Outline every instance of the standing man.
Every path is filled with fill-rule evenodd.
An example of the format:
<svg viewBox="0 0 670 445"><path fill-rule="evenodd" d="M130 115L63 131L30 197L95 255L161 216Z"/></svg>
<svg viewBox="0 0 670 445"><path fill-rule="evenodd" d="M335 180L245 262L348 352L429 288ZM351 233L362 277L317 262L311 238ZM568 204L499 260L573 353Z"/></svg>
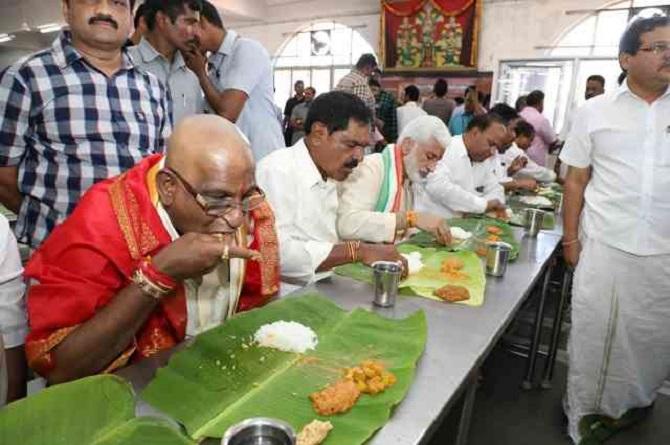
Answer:
<svg viewBox="0 0 670 445"><path fill-rule="evenodd" d="M334 90L347 92L359 97L373 114L372 115L374 118L375 104L375 99L368 83L369 79L377 69L378 65L374 54L367 53L360 56L354 68L338 82Z"/></svg>
<svg viewBox="0 0 670 445"><path fill-rule="evenodd" d="M361 100L352 94L336 91L321 95L313 101L305 123L306 137L300 140L292 147L275 151L260 162L256 173L257 183L264 191L275 213L280 250L282 280L302 284L314 281L335 266L360 261L370 265L377 260L404 261L393 246L363 243L358 240L341 241L337 231L337 214L339 205L337 183L346 179L362 160L364 148L369 145L371 116L369 110Z"/></svg>
<svg viewBox="0 0 670 445"><path fill-rule="evenodd" d="M304 125L310 106L316 94L316 90L312 87L309 87L304 90L304 100L293 108L290 118L290 124L292 131L292 145L305 136Z"/></svg>
<svg viewBox="0 0 670 445"><path fill-rule="evenodd" d="M530 159L531 159L541 166L545 166L547 156L550 151L558 142L557 135L548 119L542 114L545 95L542 91L536 90L527 95L526 102L526 107L518 114L525 120L533 126L535 131L535 137L532 144L527 153Z"/></svg>
<svg viewBox="0 0 670 445"><path fill-rule="evenodd" d="M404 90L404 104L397 108L398 131L401 135L404 129L411 121L420 116L428 115L418 104L420 93L419 89L414 85L408 85Z"/></svg>
<svg viewBox="0 0 670 445"><path fill-rule="evenodd" d="M374 96L376 102L375 107L375 114L378 121L381 121L379 128L385 139L389 143L394 143L398 137L397 122L397 106L396 101L393 95L383 89L379 81L374 78L370 78L369 83L370 88Z"/></svg>
<svg viewBox="0 0 670 445"><path fill-rule="evenodd" d="M137 45L141 40L147 30L146 20L145 19L146 7L146 3L142 3L136 9L133 21L134 27L133 33L131 35L127 40L124 47L129 47Z"/></svg>
<svg viewBox="0 0 670 445"><path fill-rule="evenodd" d="M605 90L605 78L598 74L589 76L586 83L585 94L585 99L588 100L594 97L604 94Z"/></svg>
<svg viewBox="0 0 670 445"><path fill-rule="evenodd" d="M294 107L301 103L304 99L304 83L301 79L295 82L294 87L295 95L287 100L283 113L284 117L283 122L284 134L285 142L287 146L292 145L292 138L293 130L290 125L290 121L292 112Z"/></svg>
<svg viewBox="0 0 670 445"><path fill-rule="evenodd" d="M201 4L200 0L147 0L143 5L147 8L145 14L147 30L139 45L131 48L129 52L137 66L159 78L168 89L171 97L173 122L177 123L185 117L204 112L204 100L197 76L187 67L180 51L188 51L195 42L195 29L198 23Z"/></svg>
<svg viewBox="0 0 670 445"><path fill-rule="evenodd" d="M105 0L93 2L82 0L62 0L63 13L69 28L60 35L49 49L39 52L7 69L0 78L0 202L19 215L15 230L19 240L35 248L46 238L53 228L72 212L82 194L94 183L127 170L148 154L163 152L165 141L171 130L168 97L165 89L155 77L137 68L122 47L131 29L133 1Z"/></svg>
<svg viewBox="0 0 670 445"><path fill-rule="evenodd" d="M433 115L439 117L447 125L456 106L455 100L446 97L448 90L448 84L446 80L441 78L435 82L433 90L433 96L423 101L423 108L429 115Z"/></svg>
<svg viewBox="0 0 670 445"><path fill-rule="evenodd" d="M209 105L214 112L236 124L249 140L256 162L274 150L285 146L281 123L278 118L274 101L273 75L270 58L264 47L257 41L241 37L234 31L225 29L218 11L212 3L204 0L197 34L200 48L194 48L185 55L187 63L197 76ZM201 51L210 51L209 67L206 59Z"/></svg>
<svg viewBox="0 0 670 445"><path fill-rule="evenodd" d="M569 419L569 434L575 443L596 443L641 418L654 403L658 390L670 373L670 187L670 21L666 16L635 20L624 33L619 45L619 62L628 77L614 95L591 98L577 113L573 129L560 157L569 167L565 188L564 233L563 245L566 263L576 267L573 289L566 413Z"/></svg>

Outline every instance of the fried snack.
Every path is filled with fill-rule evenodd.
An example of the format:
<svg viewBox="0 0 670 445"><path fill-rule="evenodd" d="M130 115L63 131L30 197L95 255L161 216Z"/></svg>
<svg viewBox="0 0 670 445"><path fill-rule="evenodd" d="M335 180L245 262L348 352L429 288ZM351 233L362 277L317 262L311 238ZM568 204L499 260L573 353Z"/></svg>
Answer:
<svg viewBox="0 0 670 445"><path fill-rule="evenodd" d="M317 420L313 420L313 421L303 427L303 428L296 437L296 445L319 445L325 440L329 433L333 429L333 425L328 421L325 422Z"/></svg>
<svg viewBox="0 0 670 445"><path fill-rule="evenodd" d="M476 254L481 257L486 257L488 252L488 246L484 245L479 247L475 250L475 252Z"/></svg>
<svg viewBox="0 0 670 445"><path fill-rule="evenodd" d="M454 257L450 257L442 262L440 271L449 279L454 280L460 280L465 279L469 276L464 272L462 270L464 266L463 261L458 258Z"/></svg>
<svg viewBox="0 0 670 445"><path fill-rule="evenodd" d="M446 301L451 302L455 302L468 300L470 296L468 289L462 286L446 285L434 291L434 295Z"/></svg>
<svg viewBox="0 0 670 445"><path fill-rule="evenodd" d="M322 416L327 416L346 412L351 409L360 396L361 392L353 381L345 378L338 381L328 386L324 389L320 391L312 393L309 397L316 413Z"/></svg>
<svg viewBox="0 0 670 445"><path fill-rule="evenodd" d="M354 382L359 390L363 393L373 395L382 392L397 382L395 375L385 369L384 365L380 362L372 360L365 360L358 366L351 368L345 369L345 378Z"/></svg>
<svg viewBox="0 0 670 445"><path fill-rule="evenodd" d="M490 234L497 235L501 235L503 231L500 227L494 226L488 226L487 228L487 232Z"/></svg>
<svg viewBox="0 0 670 445"><path fill-rule="evenodd" d="M491 234L487 236L486 241L489 242L496 242L501 240L501 237L497 235L493 234Z"/></svg>

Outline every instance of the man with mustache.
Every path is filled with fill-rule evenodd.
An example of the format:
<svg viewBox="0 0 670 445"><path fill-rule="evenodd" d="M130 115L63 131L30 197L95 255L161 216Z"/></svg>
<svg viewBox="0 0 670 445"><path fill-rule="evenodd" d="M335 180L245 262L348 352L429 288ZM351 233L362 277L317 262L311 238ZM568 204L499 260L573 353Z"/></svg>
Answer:
<svg viewBox="0 0 670 445"><path fill-rule="evenodd" d="M343 239L360 239L365 241L381 243L392 243L408 229L416 227L434 234L438 241L448 245L451 240L450 230L444 218L428 213L414 212L412 187L424 182L428 174L432 172L451 141L451 137L443 121L434 116L419 116L407 124L400 135L397 144L386 147L383 152L366 156L360 166L339 186L338 232Z"/></svg>
<svg viewBox="0 0 670 445"><path fill-rule="evenodd" d="M189 51L195 43L195 28L198 24L201 5L200 0L148 0L141 6L145 7L144 19L148 28L139 44L129 50L137 66L159 78L169 90L171 99L173 122L177 123L185 117L204 112L205 103L197 76L188 68L182 55L181 51Z"/></svg>
<svg viewBox="0 0 670 445"><path fill-rule="evenodd" d="M560 156L569 169L565 184L563 253L568 264L576 267L572 292L572 307L567 394L565 406L569 422L568 432L575 443L599 443L618 431L628 427L648 414L664 381L670 374L670 39L670 19L664 15L633 21L621 37L619 48L619 64L628 77L612 95L601 95L588 100L575 116L574 125Z"/></svg>
<svg viewBox="0 0 670 445"><path fill-rule="evenodd" d="M337 182L346 180L362 159L364 149L369 144L371 113L361 99L349 93L336 91L320 95L312 102L304 124L306 136L291 147L277 150L266 157L258 164L257 175L258 184L265 192L276 215L279 239L282 279L288 282L307 283L317 279L337 265L360 261L369 265L378 260L404 261L392 245L374 245L355 240L341 241L336 225L338 206Z"/></svg>
<svg viewBox="0 0 670 445"><path fill-rule="evenodd" d="M218 116L199 115L186 118L178 125L170 138L167 154L148 157L124 174L97 184L84 196L75 211L36 252L27 266L25 275L33 281L27 297L30 329L26 342L26 352L32 368L54 384L102 372L109 372L132 361L147 357L225 321L236 312L262 304L279 289L279 264L274 219L261 191L255 186L253 157L245 138L233 124ZM254 236L249 245L247 235Z"/></svg>
<svg viewBox="0 0 670 445"><path fill-rule="evenodd" d="M171 130L168 95L158 79L138 69L122 48L131 28L133 2L129 0L62 0L63 14L69 26L54 42L50 48L39 52L9 67L0 77L0 202L19 215L15 231L19 240L35 248L72 212L83 193L94 183L125 171L146 156L163 151L165 142Z"/></svg>

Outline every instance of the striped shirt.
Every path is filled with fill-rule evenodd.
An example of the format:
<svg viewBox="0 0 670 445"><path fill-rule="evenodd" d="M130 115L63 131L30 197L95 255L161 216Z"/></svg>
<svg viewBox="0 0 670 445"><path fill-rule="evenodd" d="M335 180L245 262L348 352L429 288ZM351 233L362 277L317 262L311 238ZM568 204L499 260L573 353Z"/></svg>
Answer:
<svg viewBox="0 0 670 445"><path fill-rule="evenodd" d="M58 37L50 48L32 55L11 66L0 75L0 167L18 166L18 187L23 197L15 230L19 240L37 248L51 231L71 213L83 193L96 182L116 175L130 168L143 157L163 150L171 129L170 110L168 93L158 79L135 68L130 58L124 52L124 66L110 78L91 66L72 45L70 33L66 31Z"/></svg>

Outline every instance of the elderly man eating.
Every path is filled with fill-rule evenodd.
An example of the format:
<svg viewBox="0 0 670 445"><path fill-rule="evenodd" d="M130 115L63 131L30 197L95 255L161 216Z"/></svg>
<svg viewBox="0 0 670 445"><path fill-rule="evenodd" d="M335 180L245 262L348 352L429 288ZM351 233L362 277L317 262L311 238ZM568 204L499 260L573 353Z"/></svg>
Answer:
<svg viewBox="0 0 670 445"><path fill-rule="evenodd" d="M53 383L113 370L135 359L149 356L224 321L237 311L261 304L278 290L278 255L273 215L255 184L253 156L245 139L233 124L221 117L200 115L183 119L170 138L167 156L155 155L145 159L126 173L99 183L84 196L70 218L57 228L36 253L26 268L26 276L33 281L28 294L30 329L26 344L26 352L30 366Z"/></svg>
<svg viewBox="0 0 670 445"><path fill-rule="evenodd" d="M449 145L451 137L443 121L434 116L420 116L409 122L403 130L396 145L389 145L383 152L366 156L361 164L339 188L338 230L341 237L347 239L359 239L371 242L392 242L407 229L415 227L433 233L438 240L446 244L450 242L450 231L446 222L442 217L427 213L413 212L412 185L423 183L445 153L445 148Z"/></svg>

